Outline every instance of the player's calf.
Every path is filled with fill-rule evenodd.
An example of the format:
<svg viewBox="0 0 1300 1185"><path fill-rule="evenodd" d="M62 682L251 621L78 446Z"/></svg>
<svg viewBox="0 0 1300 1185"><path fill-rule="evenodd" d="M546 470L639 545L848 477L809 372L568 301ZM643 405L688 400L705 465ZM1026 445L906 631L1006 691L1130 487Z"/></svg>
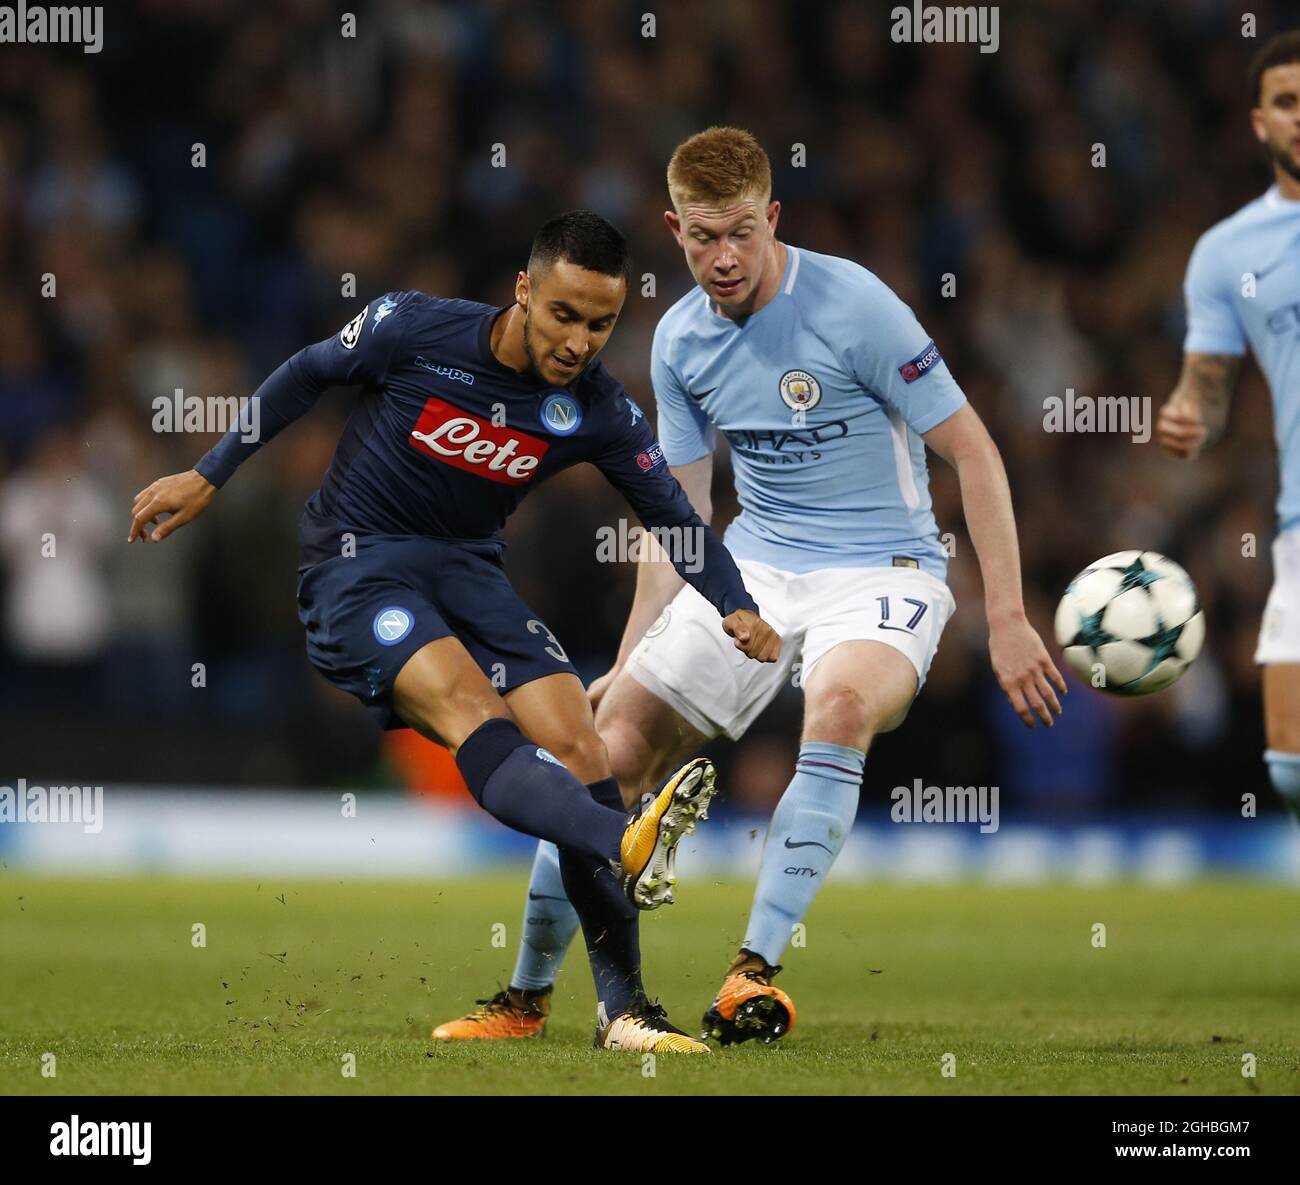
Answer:
<svg viewBox="0 0 1300 1185"><path fill-rule="evenodd" d="M692 726L667 704L624 670L619 673L601 700L596 713L596 728L605 745L613 775L618 781L625 805L630 809L635 808L647 792L652 792L694 752L698 752L708 738Z"/></svg>
<svg viewBox="0 0 1300 1185"><path fill-rule="evenodd" d="M753 903L742 947L774 965L790 938L793 926L803 919L839 853L856 817L865 756L861 750L826 743L806 742L800 748L795 774L774 811L765 841Z"/></svg>

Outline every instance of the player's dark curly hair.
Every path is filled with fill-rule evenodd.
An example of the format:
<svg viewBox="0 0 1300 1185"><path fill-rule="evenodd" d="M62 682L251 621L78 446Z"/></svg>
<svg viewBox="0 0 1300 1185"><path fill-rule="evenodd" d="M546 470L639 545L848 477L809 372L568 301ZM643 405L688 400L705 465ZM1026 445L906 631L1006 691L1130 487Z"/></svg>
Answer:
<svg viewBox="0 0 1300 1185"><path fill-rule="evenodd" d="M1276 35L1268 40L1258 51L1250 63L1248 70L1248 88L1250 97L1254 105L1258 106L1261 98L1262 77L1265 71L1276 66L1300 63L1300 28Z"/></svg>
<svg viewBox="0 0 1300 1185"><path fill-rule="evenodd" d="M604 218L590 211L578 210L562 214L546 222L538 232L532 245L527 269L531 278L538 279L556 262L562 259L585 269L630 280L631 264L627 241L623 234Z"/></svg>

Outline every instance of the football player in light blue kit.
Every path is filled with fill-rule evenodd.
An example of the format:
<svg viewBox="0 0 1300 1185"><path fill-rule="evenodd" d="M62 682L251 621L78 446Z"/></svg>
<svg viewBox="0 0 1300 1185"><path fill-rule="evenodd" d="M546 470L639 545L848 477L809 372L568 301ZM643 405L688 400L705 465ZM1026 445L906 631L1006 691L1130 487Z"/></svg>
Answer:
<svg viewBox="0 0 1300 1185"><path fill-rule="evenodd" d="M702 518L709 522L713 453L719 432L729 441L741 512L724 537L764 615L784 637L780 661L753 673L712 640L717 614L664 563L639 564L635 599L615 667L589 688L602 738L627 802L634 802L679 753L721 733L737 740L791 678L805 690L805 718L796 770L772 817L746 936L701 1027L724 1043L782 1036L795 1022L791 997L770 983L794 925L803 918L855 820L868 747L874 735L898 727L919 690L955 603L945 582L947 558L931 510L925 452L927 445L957 469L969 532L984 576L992 662L1000 684L1024 722L1051 724L1066 686L1024 613L1015 525L1005 472L997 449L916 318L884 283L855 263L778 242L768 158L749 132L713 127L678 146L667 171L673 210L664 215L698 285L662 317L653 340L652 369L664 456ZM488 1007L513 1010L513 1035L541 1030L558 964L574 928L549 844L541 846L534 866L520 957L507 994ZM444 1029L449 1038L501 1033L500 1017L470 1015Z"/></svg>
<svg viewBox="0 0 1300 1185"><path fill-rule="evenodd" d="M1271 158L1275 183L1266 193L1203 234L1191 255L1186 276L1187 327L1182 374L1157 421L1158 440L1172 454L1189 460L1223 436L1230 400L1248 343L1270 387L1281 476L1278 502L1279 532L1272 545L1274 575L1255 658L1262 667L1267 743L1265 758L1272 783L1291 812L1300 818L1300 30L1273 37L1260 51L1251 66L1250 81L1256 104L1250 115L1255 136Z"/></svg>

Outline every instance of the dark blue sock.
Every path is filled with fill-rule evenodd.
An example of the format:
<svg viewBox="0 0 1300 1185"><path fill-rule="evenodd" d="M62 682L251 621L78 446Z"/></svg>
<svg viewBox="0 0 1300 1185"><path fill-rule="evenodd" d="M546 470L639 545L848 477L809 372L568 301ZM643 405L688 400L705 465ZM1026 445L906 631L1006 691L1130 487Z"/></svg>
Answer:
<svg viewBox="0 0 1300 1185"><path fill-rule="evenodd" d="M544 749L526 739L511 719L495 718L479 726L461 745L455 758L473 796L489 813L512 828L575 850L600 862L618 858L620 841L626 825L626 812L598 804L590 790Z"/></svg>
<svg viewBox="0 0 1300 1185"><path fill-rule="evenodd" d="M627 1010L636 994L644 991L641 979L638 912L605 862L593 860L577 851L559 846L560 868L565 890L580 919L594 979L598 1004L603 1006L605 1020L612 1019ZM591 797L602 806L623 811L618 782L613 777L588 785Z"/></svg>

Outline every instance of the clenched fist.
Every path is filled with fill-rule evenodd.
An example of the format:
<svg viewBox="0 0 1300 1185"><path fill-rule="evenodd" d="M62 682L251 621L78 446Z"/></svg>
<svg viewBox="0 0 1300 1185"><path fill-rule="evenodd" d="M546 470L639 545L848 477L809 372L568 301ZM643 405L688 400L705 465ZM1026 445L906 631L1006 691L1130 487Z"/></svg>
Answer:
<svg viewBox="0 0 1300 1185"><path fill-rule="evenodd" d="M1193 459L1204 449L1208 436L1208 427L1201 409L1197 404L1189 400L1172 398L1162 406L1158 415L1156 429L1157 439L1163 451L1182 459Z"/></svg>
<svg viewBox="0 0 1300 1185"><path fill-rule="evenodd" d="M741 609L729 614L722 622L722 629L734 639L735 646L749 657L762 662L773 662L780 656L781 636L758 615L748 610Z"/></svg>

